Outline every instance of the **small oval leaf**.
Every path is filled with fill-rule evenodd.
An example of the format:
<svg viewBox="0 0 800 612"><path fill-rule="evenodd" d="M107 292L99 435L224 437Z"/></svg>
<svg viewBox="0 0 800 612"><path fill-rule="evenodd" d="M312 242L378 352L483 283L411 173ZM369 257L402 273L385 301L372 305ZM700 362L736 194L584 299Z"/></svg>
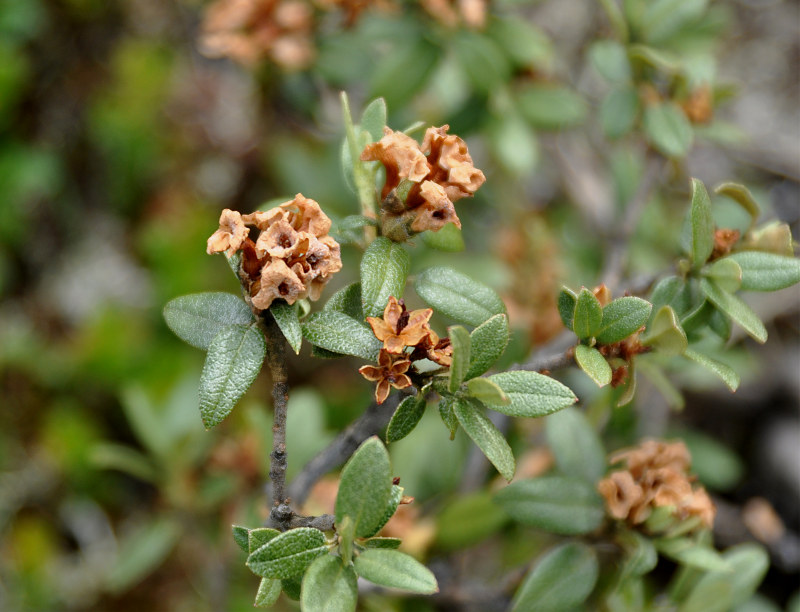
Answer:
<svg viewBox="0 0 800 612"><path fill-rule="evenodd" d="M254 321L252 312L242 299L234 295L221 292L210 292L182 296L169 301L164 307L163 315L168 326L181 339L193 346L206 350L216 336L224 329L232 325L248 325Z"/></svg>
<svg viewBox="0 0 800 612"><path fill-rule="evenodd" d="M354 524L354 537L368 537L374 534L375 529L383 518L387 504L390 498L392 484L390 463L388 453L377 437L372 437L363 443L348 461L342 471L340 483L335 505L336 524L340 524L347 515Z"/></svg>
<svg viewBox="0 0 800 612"><path fill-rule="evenodd" d="M575 347L575 360L578 365L600 388L610 383L612 378L612 371L610 366L605 358L596 348L580 344Z"/></svg>
<svg viewBox="0 0 800 612"><path fill-rule="evenodd" d="M510 399L510 403L506 405L496 404L488 405L492 409L510 416L533 417L545 416L575 403L578 399L571 390L561 383L547 376L535 372L519 371L509 371L490 376L489 380L497 384Z"/></svg>
<svg viewBox="0 0 800 612"><path fill-rule="evenodd" d="M378 317L382 315L390 296L394 296L398 299L402 298L409 269L410 258L403 246L384 237L379 237L371 243L362 257L360 269L361 273L361 292L363 311L366 316Z"/></svg>
<svg viewBox="0 0 800 612"><path fill-rule="evenodd" d="M436 579L432 572L412 557L404 553L395 550L381 549L366 549L354 561L355 570L358 575L378 585L405 590L418 593L429 594L439 591Z"/></svg>
<svg viewBox="0 0 800 612"><path fill-rule="evenodd" d="M455 415L464 430L504 478L509 481L513 478L515 470L515 460L511 448L503 435L484 413L481 404L475 401L457 400L453 407Z"/></svg>
<svg viewBox="0 0 800 612"><path fill-rule="evenodd" d="M415 290L426 303L437 311L457 321L477 327L496 314L505 314L505 306L495 291L450 268L438 267L425 270L416 279Z"/></svg>
<svg viewBox="0 0 800 612"><path fill-rule="evenodd" d="M369 328L346 314L332 310L324 310L313 314L301 325L304 337L317 347L336 353L360 357L369 361L376 361L382 343L377 339Z"/></svg>
<svg viewBox="0 0 800 612"><path fill-rule="evenodd" d="M282 533L271 540L266 544L249 555L247 565L254 573L265 578L283 579L298 576L319 556L327 554L328 550L323 533L315 528L302 527Z"/></svg>

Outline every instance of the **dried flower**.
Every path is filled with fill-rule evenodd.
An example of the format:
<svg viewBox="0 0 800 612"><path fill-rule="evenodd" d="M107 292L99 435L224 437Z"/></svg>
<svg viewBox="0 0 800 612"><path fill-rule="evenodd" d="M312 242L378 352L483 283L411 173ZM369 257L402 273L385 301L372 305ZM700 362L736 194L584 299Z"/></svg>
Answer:
<svg viewBox="0 0 800 612"><path fill-rule="evenodd" d="M395 355L382 348L378 357L378 366L363 366L358 370L367 380L377 382L375 397L377 404L383 403L389 395L390 386L399 389L407 388L413 384L406 374L411 364L410 360L402 356Z"/></svg>
<svg viewBox="0 0 800 612"><path fill-rule="evenodd" d="M406 239L412 234L428 230L437 231L450 222L460 228L461 224L453 205L455 201L471 195L486 181L482 171L474 167L465 142L458 136L447 134L449 126L445 125L437 128L432 127L427 130L421 145L405 134L386 128L380 141L367 145L361 155L361 161L380 161L386 169L386 179L381 191L384 235L398 241Z"/></svg>
<svg viewBox="0 0 800 612"><path fill-rule="evenodd" d="M228 209L224 209L220 217L219 224L219 229L210 236L207 242L207 253L212 254L225 251L228 258L232 255L241 247L248 235L249 231L239 212Z"/></svg>
<svg viewBox="0 0 800 612"><path fill-rule="evenodd" d="M332 223L315 201L298 194L293 199L267 211L259 211L243 216L234 211L224 210L220 222L220 229L208 239L208 253L225 251L229 256L238 250L242 253L240 276L254 308L261 310L268 309L275 299L284 299L289 305L302 298L318 299L324 286L333 274L341 269L340 247L334 239L327 235ZM255 243L250 239L247 224L261 230Z"/></svg>
<svg viewBox="0 0 800 612"><path fill-rule="evenodd" d="M483 28L486 22L487 0L423 0L422 5L425 10L438 21L450 28L455 28L461 23L469 27L477 29Z"/></svg>
<svg viewBox="0 0 800 612"><path fill-rule="evenodd" d="M636 448L616 453L610 457L611 463L626 461L627 469L614 472L599 482L597 488L606 501L609 513L614 518L626 520L634 525L643 523L650 515L654 508L667 507L677 519L682 520L692 517L698 517L703 525L710 528L713 524L716 508L703 487L694 487L686 472L691 462L688 450L683 442L668 443L654 440L646 440Z"/></svg>
<svg viewBox="0 0 800 612"><path fill-rule="evenodd" d="M408 312L402 300L398 300L391 295L385 308L383 318L367 317L367 321L372 328L373 332L378 339L384 342L384 350L390 353L401 354L406 347L413 347L418 344L432 332L428 324L433 313L432 309L421 309Z"/></svg>

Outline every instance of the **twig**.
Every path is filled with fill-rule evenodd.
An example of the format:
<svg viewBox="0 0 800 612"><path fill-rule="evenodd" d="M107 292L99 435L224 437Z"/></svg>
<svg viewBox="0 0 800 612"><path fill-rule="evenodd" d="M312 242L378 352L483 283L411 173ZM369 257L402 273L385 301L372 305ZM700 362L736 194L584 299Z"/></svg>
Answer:
<svg viewBox="0 0 800 612"><path fill-rule="evenodd" d="M267 362L272 378L272 392L274 415L272 430L273 434L273 449L270 455L271 461L269 474L272 485L272 509L270 515L271 525L285 530L294 514L287 502L285 491L285 483L287 466L286 433L288 394L288 379L286 361L286 340L271 314L265 314L262 319L267 346Z"/></svg>
<svg viewBox="0 0 800 612"><path fill-rule="evenodd" d="M401 392L391 395L384 404L379 405L372 403L361 417L354 422L331 443L311 460L289 486L289 496L296 504L301 505L305 502L312 487L320 477L345 463L361 443L368 438L377 433L387 425L401 398L406 397Z"/></svg>
<svg viewBox="0 0 800 612"><path fill-rule="evenodd" d="M624 222L618 226L618 231L610 233L605 267L601 277L612 293L616 292L619 288L629 249L631 239L653 190L660 181L666 164L662 158L652 155L648 159L644 174L635 192L623 211Z"/></svg>
<svg viewBox="0 0 800 612"><path fill-rule="evenodd" d="M574 354L572 348L576 341L573 333L566 330L551 340L537 351L530 360L524 363L515 365L509 368L509 370L522 370L542 372L546 371L551 372L567 367L574 361Z"/></svg>

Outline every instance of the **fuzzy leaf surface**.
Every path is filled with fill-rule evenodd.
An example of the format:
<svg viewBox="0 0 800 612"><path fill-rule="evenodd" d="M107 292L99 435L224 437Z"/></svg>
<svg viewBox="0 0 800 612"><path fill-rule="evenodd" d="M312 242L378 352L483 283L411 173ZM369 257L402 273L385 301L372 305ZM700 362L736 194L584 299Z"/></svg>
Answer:
<svg viewBox="0 0 800 612"><path fill-rule="evenodd" d="M686 335L674 310L670 306L666 305L660 308L647 329L647 333L642 340L643 344L654 347L661 353L668 355L680 355L689 347Z"/></svg>
<svg viewBox="0 0 800 612"><path fill-rule="evenodd" d="M454 412L461 426L503 477L509 482L513 477L515 470L515 460L511 448L503 435L484 413L482 405L478 402L473 400L459 399L453 405Z"/></svg>
<svg viewBox="0 0 800 612"><path fill-rule="evenodd" d="M255 321L252 312L242 299L232 294L221 292L209 292L186 295L171 300L164 306L163 315L168 326L178 337L193 346L206 350L217 335L224 329L234 325L246 326Z"/></svg>
<svg viewBox="0 0 800 612"><path fill-rule="evenodd" d="M459 388L464 379L470 363L470 356L471 340L469 332L464 328L460 326L452 326L448 328L448 335L450 339L453 350L452 361L449 371L448 388L451 393L455 393Z"/></svg>
<svg viewBox="0 0 800 612"><path fill-rule="evenodd" d="M450 268L442 267L434 267L424 271L416 278L415 289L419 296L433 309L457 321L477 327L496 314L505 314L505 306L495 291Z"/></svg>
<svg viewBox="0 0 800 612"><path fill-rule="evenodd" d="M612 378L612 371L610 366L605 358L596 348L580 344L575 347L575 360L579 367L600 387L602 387L610 383Z"/></svg>
<svg viewBox="0 0 800 612"><path fill-rule="evenodd" d="M426 401L420 395L406 397L399 405L392 417L387 428L386 437L387 443L398 441L406 437L417 425L423 416L426 406Z"/></svg>
<svg viewBox="0 0 800 612"><path fill-rule="evenodd" d="M430 570L409 555L395 550L381 549L366 549L355 560L354 565L356 573L363 578L379 585L418 593L429 594L439 591L436 579Z"/></svg>
<svg viewBox="0 0 800 612"><path fill-rule="evenodd" d="M246 326L233 326L223 329L210 344L201 376L199 389L200 411L204 426L209 429L221 422L231 411L236 403L246 392L261 369L266 351L266 345L262 334L256 323Z"/></svg>
<svg viewBox="0 0 800 612"><path fill-rule="evenodd" d="M741 283L741 289L745 291L775 291L786 288L800 282L800 259L765 252L753 251L742 251L731 255L721 261L732 260L740 266L742 274Z"/></svg>
<svg viewBox="0 0 800 612"><path fill-rule="evenodd" d="M362 308L361 287L360 283L353 283L342 288L333 295L323 307L323 310L340 312L358 321L362 321L365 319Z"/></svg>
<svg viewBox="0 0 800 612"><path fill-rule="evenodd" d="M301 604L303 612L354 612L356 608L358 591L357 586L357 577L351 565L345 566L341 558L333 555L326 555L317 559L310 565L303 578L301 592Z"/></svg>
<svg viewBox="0 0 800 612"><path fill-rule="evenodd" d="M410 264L410 258L408 253L400 243L393 242L386 237L379 237L370 244L362 258L360 268L362 305L365 316L381 317L390 296L402 299Z"/></svg>
<svg viewBox="0 0 800 612"><path fill-rule="evenodd" d="M547 441L555 457L556 463L560 471L568 476L579 478L593 485L598 481L603 474L606 466L605 451L597 432L582 412L574 407L568 407L561 411L546 417L545 421Z"/></svg>
<svg viewBox="0 0 800 612"><path fill-rule="evenodd" d="M487 405L492 409L510 416L531 417L538 417L553 413L576 402L577 398L571 390L561 383L549 377L535 372L519 371L509 371L489 376L489 380L497 384L510 399L510 403L506 405L498 404Z"/></svg>
<svg viewBox="0 0 800 612"><path fill-rule="evenodd" d="M472 379L485 373L502 355L508 345L509 337L508 317L504 314L498 314L488 319L471 332L470 366L465 376L466 380Z"/></svg>
<svg viewBox="0 0 800 612"><path fill-rule="evenodd" d="M603 323L595 335L598 342L602 344L612 344L626 338L634 333L647 322L653 306L643 299L629 296L616 299L603 308Z"/></svg>
<svg viewBox="0 0 800 612"><path fill-rule="evenodd" d="M265 578L285 579L301 575L318 556L327 554L328 550L323 533L315 528L301 527L280 534L249 555L247 565L254 573Z"/></svg>
<svg viewBox="0 0 800 612"><path fill-rule="evenodd" d="M761 343L767 342L767 332L764 325L753 310L747 304L737 297L725 291L715 283L704 278L701 282L701 289L710 302L743 328L752 338Z"/></svg>
<svg viewBox="0 0 800 612"><path fill-rule="evenodd" d="M276 579L262 578L256 596L253 607L268 608L275 604L282 590L282 586L281 581Z"/></svg>
<svg viewBox="0 0 800 612"><path fill-rule="evenodd" d="M714 224L711 211L711 201L704 185L700 180L692 178L692 196L690 212L691 242L690 257L694 267L698 268L706 262L713 251L714 243Z"/></svg>
<svg viewBox="0 0 800 612"><path fill-rule="evenodd" d="M336 523L340 524L347 515L353 521L355 537L367 537L372 536L383 518L391 493L392 484L390 463L388 453L377 437L372 437L363 443L348 461L342 472L339 488L335 504Z"/></svg>
<svg viewBox="0 0 800 612"><path fill-rule="evenodd" d="M731 391L735 391L738 387L740 382L739 376L733 369L726 365L692 349L688 349L684 352L684 356L711 371L721 378Z"/></svg>
<svg viewBox="0 0 800 612"><path fill-rule="evenodd" d="M596 332L600 327L603 321L603 309L598 299L592 292L584 287L578 295L573 318L573 330L580 340L594 336Z"/></svg>
<svg viewBox="0 0 800 612"><path fill-rule="evenodd" d="M382 343L377 339L369 328L355 319L340 312L329 310L324 310L312 314L301 324L304 337L314 345L332 352L360 357L372 362L376 361Z"/></svg>
<svg viewBox="0 0 800 612"><path fill-rule="evenodd" d="M291 305L282 300L276 300L270 307L269 311L295 354L299 354L302 342L302 330L298 315L297 304Z"/></svg>

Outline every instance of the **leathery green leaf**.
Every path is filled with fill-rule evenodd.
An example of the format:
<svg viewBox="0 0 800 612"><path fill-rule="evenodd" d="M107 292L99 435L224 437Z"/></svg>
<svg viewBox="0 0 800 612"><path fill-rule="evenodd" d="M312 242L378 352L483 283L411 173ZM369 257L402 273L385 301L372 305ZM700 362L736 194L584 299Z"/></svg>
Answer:
<svg viewBox="0 0 800 612"><path fill-rule="evenodd" d="M364 548L391 549L397 549L402 544L402 540L398 538L388 537L373 537L363 542Z"/></svg>
<svg viewBox="0 0 800 612"><path fill-rule="evenodd" d="M767 342L767 332L762 322L747 304L737 297L726 292L714 282L704 278L701 282L701 289L710 302L743 328L752 338L761 343Z"/></svg>
<svg viewBox="0 0 800 612"><path fill-rule="evenodd" d="M510 403L506 405L490 403L489 407L499 412L513 416L538 417L553 413L576 402L577 398L571 390L561 383L547 376L535 372L519 371L511 371L493 375L488 378L502 389L510 399Z"/></svg>
<svg viewBox="0 0 800 612"><path fill-rule="evenodd" d="M688 346L686 335L674 310L669 306L665 305L660 308L647 329L646 334L641 340L644 345L652 346L660 352L669 355L678 355L683 353Z"/></svg>
<svg viewBox="0 0 800 612"><path fill-rule="evenodd" d="M731 182L727 182L719 185L714 189L715 193L729 197L736 202L750 215L751 219L750 228L754 225L760 214L760 208L749 190L743 185Z"/></svg>
<svg viewBox="0 0 800 612"><path fill-rule="evenodd" d="M690 212L691 238L691 246L690 255L693 266L698 269L707 261L713 250L714 242L714 224L711 211L711 202L706 189L702 181L692 178L692 196Z"/></svg>
<svg viewBox="0 0 800 612"><path fill-rule="evenodd" d="M565 327L572 331L573 329L573 322L577 300L577 296L573 291L566 287L562 287L557 300L558 311L561 319Z"/></svg>
<svg viewBox="0 0 800 612"><path fill-rule="evenodd" d="M579 607L588 597L594 588L599 572L599 565L594 550L585 544L577 542L569 542L551 550L539 559L514 596L512 612L524 612L531 610L546 612L558 612Z"/></svg>
<svg viewBox="0 0 800 612"><path fill-rule="evenodd" d="M252 553L263 546L272 539L280 534L281 532L275 529L269 528L256 528L248 531L248 545L247 552Z"/></svg>
<svg viewBox="0 0 800 612"><path fill-rule="evenodd" d="M682 354L687 358L699 364L719 376L732 392L738 388L740 381L738 374L730 367L707 356L692 349L688 349Z"/></svg>
<svg viewBox="0 0 800 612"><path fill-rule="evenodd" d="M378 237L367 249L362 258L360 267L361 275L361 293L364 316L381 317L390 296L402 299L410 264L410 258L403 246L384 237Z"/></svg>
<svg viewBox="0 0 800 612"><path fill-rule="evenodd" d="M362 113L360 124L361 128L368 132L373 142L380 140L383 136L383 131L386 124L387 116L387 108L384 98L377 98L369 103Z"/></svg>
<svg viewBox="0 0 800 612"><path fill-rule="evenodd" d="M595 484L603 474L606 466L604 449L597 432L581 411L574 407L569 407L549 416L545 420L547 441L554 456L559 470L567 476L580 478L591 484Z"/></svg>
<svg viewBox="0 0 800 612"><path fill-rule="evenodd" d="M366 549L355 560L354 565L356 573L363 578L378 585L405 590L418 593L429 594L437 592L438 588L436 579L432 572L412 557L404 553L395 550L379 549Z"/></svg>
<svg viewBox="0 0 800 612"><path fill-rule="evenodd" d="M424 271L416 278L415 289L420 297L435 310L457 321L474 326L479 326L494 315L505 313L505 306L495 291L450 268L436 267Z"/></svg>
<svg viewBox="0 0 800 612"><path fill-rule="evenodd" d="M282 586L281 581L276 579L262 578L256 596L254 603L254 607L268 608L275 604L282 590Z"/></svg>
<svg viewBox="0 0 800 612"><path fill-rule="evenodd" d="M612 371L610 366L605 358L596 348L580 344L575 347L575 360L578 365L600 388L610 383L612 378Z"/></svg>
<svg viewBox="0 0 800 612"><path fill-rule="evenodd" d="M238 547L244 552L249 552L248 542L249 540L249 529L243 526L233 525L232 530L233 538Z"/></svg>
<svg viewBox="0 0 800 612"><path fill-rule="evenodd" d="M602 325L595 335L598 342L602 344L612 344L626 338L634 333L645 324L649 317L653 306L648 302L640 298L629 296L613 300L603 308L603 318Z"/></svg>
<svg viewBox="0 0 800 612"><path fill-rule="evenodd" d="M386 437L387 443L394 442L404 438L415 428L423 416L426 406L426 400L420 395L406 397L399 405L392 417L387 428Z"/></svg>
<svg viewBox="0 0 800 612"><path fill-rule="evenodd" d="M692 590L682 609L688 612L705 612L711 608L707 604L714 601L714 597L717 592L715 585L720 581L726 582L730 586L728 602L730 607L735 607L745 603L755 592L762 581L769 567L769 556L762 546L754 543L745 543L728 549L722 554L722 558L729 564L730 569L713 570L704 575ZM727 607L719 609L731 609Z"/></svg>
<svg viewBox="0 0 800 612"><path fill-rule="evenodd" d="M485 373L502 355L505 350L509 340L509 332L508 319L505 314L499 314L490 318L472 331L471 335L470 364L464 379L469 380Z"/></svg>
<svg viewBox="0 0 800 612"><path fill-rule="evenodd" d="M515 469L515 460L510 447L504 436L483 412L483 408L480 403L473 400L459 399L454 404L454 412L460 424L464 430L505 479L509 481L513 478Z"/></svg>
<svg viewBox="0 0 800 612"><path fill-rule="evenodd" d="M745 291L776 291L793 285L800 282L800 259L765 252L753 251L741 251L733 254L719 262L731 260L735 262L740 266L742 274L741 281L741 289Z"/></svg>
<svg viewBox="0 0 800 612"><path fill-rule="evenodd" d="M475 378L468 381L467 386L469 395L485 403L501 405L506 405L510 404L510 399L504 391L494 382L486 378Z"/></svg>
<svg viewBox="0 0 800 612"><path fill-rule="evenodd" d="M291 306L282 300L277 300L272 303L269 310L281 331L295 354L299 354L302 342L302 331L299 320L296 304Z"/></svg>
<svg viewBox="0 0 800 612"><path fill-rule="evenodd" d="M728 258L718 260L707 266L702 271L703 276L710 279L726 292L732 293L736 291L740 288L742 281L742 269L736 261Z"/></svg>
<svg viewBox="0 0 800 612"><path fill-rule="evenodd" d="M231 411L236 403L247 390L261 369L266 351L265 341L256 323L246 326L234 326L223 329L210 344L201 376L199 392L200 410L204 426L209 429L223 420Z"/></svg>
<svg viewBox="0 0 800 612"><path fill-rule="evenodd" d="M441 398L438 405L440 416L443 422L450 432L450 439L453 440L458 427L458 421L454 411L454 405L456 401L455 397L451 395L446 395Z"/></svg>
<svg viewBox="0 0 800 612"><path fill-rule="evenodd" d="M271 578L282 579L300 575L318 557L328 553L328 548L326 544L324 534L315 528L301 527L280 534L249 555L247 565L254 573L265 578Z"/></svg>
<svg viewBox="0 0 800 612"><path fill-rule="evenodd" d="M358 321L364 321L364 316L361 301L361 288L360 283L353 283L342 288L333 295L323 307L323 310L330 310L342 313Z"/></svg>
<svg viewBox="0 0 800 612"><path fill-rule="evenodd" d="M164 307L163 315L168 326L178 337L193 346L206 350L214 339L222 330L234 325L246 326L255 321L252 312L242 299L234 295L221 292L210 292L182 296L169 301Z"/></svg>
<svg viewBox="0 0 800 612"><path fill-rule="evenodd" d="M345 565L340 557L330 555L326 555L315 560L308 569L303 577L301 593L301 604L303 612L354 612L356 608L358 591L357 586L357 577L352 566Z"/></svg>
<svg viewBox="0 0 800 612"><path fill-rule="evenodd" d="M672 102L664 102L645 107L643 125L645 134L649 142L659 151L666 156L677 158L684 157L690 150L693 140L693 130L688 120L680 108Z"/></svg>
<svg viewBox="0 0 800 612"><path fill-rule="evenodd" d="M593 336L600 327L603 320L603 309L597 297L590 291L584 287L578 295L573 318L573 330L579 339L585 339Z"/></svg>
<svg viewBox="0 0 800 612"><path fill-rule="evenodd" d="M360 357L369 361L376 361L382 344L367 326L341 312L330 310L325 310L311 314L302 325L303 336L316 346L332 352Z"/></svg>
<svg viewBox="0 0 800 612"><path fill-rule="evenodd" d="M335 508L336 524L340 523L348 515L354 523L354 537L368 537L374 534L375 529L382 519L391 493L391 471L388 453L378 438L373 436L363 443L346 464L342 472Z"/></svg>
<svg viewBox="0 0 800 612"><path fill-rule="evenodd" d="M594 486L582 479L558 476L547 476L512 483L497 493L494 499L506 512L519 523L540 528L550 532L562 535L572 535L588 533L597 529L602 522L605 514L602 501Z"/></svg>
<svg viewBox="0 0 800 612"><path fill-rule="evenodd" d="M452 361L449 371L448 389L451 393L455 393L459 388L464 379L470 363L470 356L471 340L470 335L465 328L458 326L453 326L448 328L448 332L453 350Z"/></svg>

